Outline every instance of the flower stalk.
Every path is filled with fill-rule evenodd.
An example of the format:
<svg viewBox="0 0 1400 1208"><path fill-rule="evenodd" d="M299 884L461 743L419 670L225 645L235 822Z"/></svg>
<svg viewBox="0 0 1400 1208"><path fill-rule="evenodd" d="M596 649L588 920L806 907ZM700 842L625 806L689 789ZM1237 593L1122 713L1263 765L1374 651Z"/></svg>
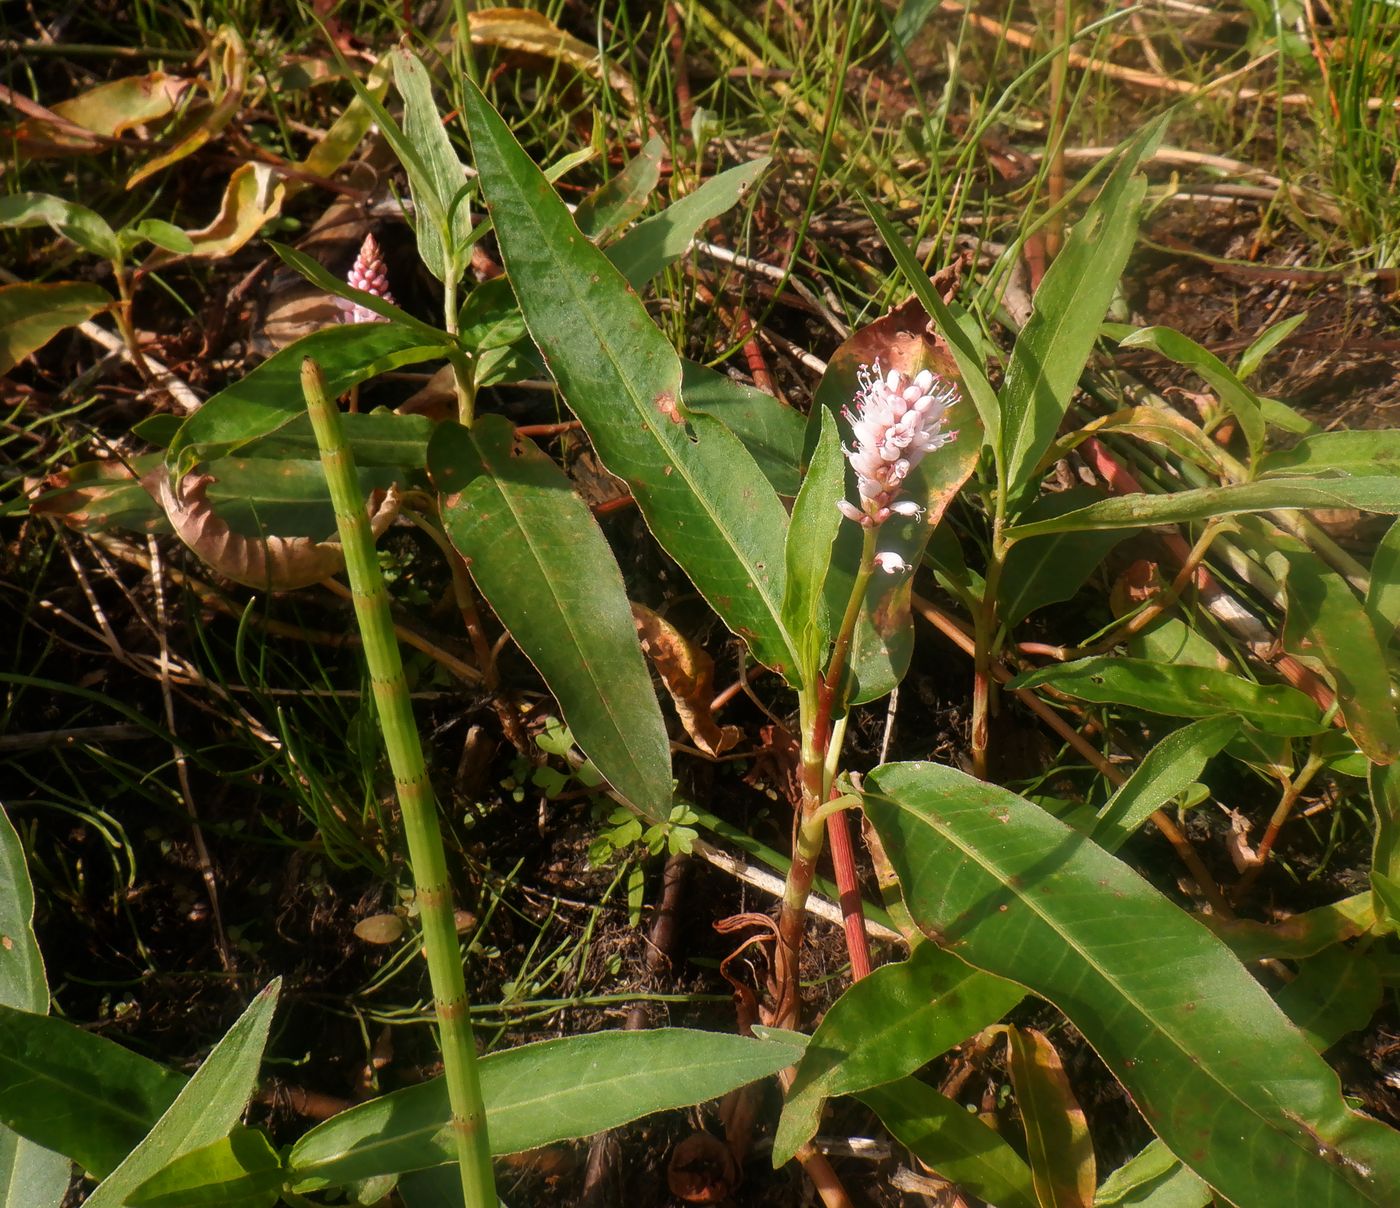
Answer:
<svg viewBox="0 0 1400 1208"><path fill-rule="evenodd" d="M917 502L901 498L908 475L925 455L954 440L957 434L943 430L942 419L957 397L956 389L927 370L911 376L895 369L883 374L878 363L859 369L854 413L848 408L842 413L851 425L855 444L844 452L856 476L860 503L842 499L836 504L843 515L862 526L863 538L860 560L825 672L803 687L799 699L801 733L801 800L795 824L794 849L778 924L779 948L775 980L783 987L776 1013L778 1026L796 1027L800 1016L798 964L805 925L805 906L825 837L830 840L854 978L864 977L871 970L847 811L829 809L838 760L833 749L833 716L848 700L846 674L856 627L874 572L897 574L911 569L898 553L878 550L880 527L892 516L915 518L923 513Z"/></svg>
<svg viewBox="0 0 1400 1208"><path fill-rule="evenodd" d="M392 621L390 607L350 449L343 436L339 410L327 396L323 375L315 361L307 357L302 364L302 386L333 505L377 711L399 800L439 1028L439 1035L464 1199L468 1208L495 1208L497 1202L463 968L444 848L438 824L435 797L427 771Z"/></svg>

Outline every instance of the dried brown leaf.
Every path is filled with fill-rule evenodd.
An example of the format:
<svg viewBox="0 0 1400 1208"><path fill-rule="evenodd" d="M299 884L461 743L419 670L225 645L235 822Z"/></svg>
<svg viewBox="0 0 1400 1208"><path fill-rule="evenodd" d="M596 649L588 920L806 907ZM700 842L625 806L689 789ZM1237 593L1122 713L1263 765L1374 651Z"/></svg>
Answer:
<svg viewBox="0 0 1400 1208"><path fill-rule="evenodd" d="M176 487L162 466L145 475L141 483L159 501L179 538L214 570L232 580L264 591L289 591L310 585L339 572L345 561L338 540L317 541L307 536L250 537L234 532L208 499L208 488L215 478L204 474L188 474ZM371 526L377 538L397 516L401 501L397 491L392 488L387 492L376 492L369 503Z"/></svg>
<svg viewBox="0 0 1400 1208"><path fill-rule="evenodd" d="M631 608L643 650L651 661L672 699L685 730L700 749L711 756L718 756L739 742L740 730L733 726L718 726L709 708L713 697L713 661L705 651L691 642L659 615L641 604L632 603Z"/></svg>

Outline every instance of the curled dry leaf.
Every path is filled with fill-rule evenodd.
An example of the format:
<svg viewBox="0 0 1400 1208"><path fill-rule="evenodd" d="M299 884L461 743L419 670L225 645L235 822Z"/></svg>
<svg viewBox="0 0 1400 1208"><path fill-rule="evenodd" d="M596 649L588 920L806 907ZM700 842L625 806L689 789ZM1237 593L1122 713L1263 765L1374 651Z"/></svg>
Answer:
<svg viewBox="0 0 1400 1208"><path fill-rule="evenodd" d="M188 474L175 487L162 466L145 475L141 484L158 500L180 539L215 571L239 583L264 591L288 591L311 585L338 572L344 565L343 551L337 539L318 541L306 536L282 536L250 537L233 531L208 499L208 488L215 478L204 474ZM384 532L397 516L402 500L392 486L387 492L375 491L369 505L371 526L376 538Z"/></svg>
<svg viewBox="0 0 1400 1208"><path fill-rule="evenodd" d="M279 214L286 194L286 183L276 168L264 163L246 163L234 170L226 186L219 213L207 227L186 232L195 247L188 255L204 258L219 258L238 250L268 222ZM158 248L142 265L147 270L177 258L176 254Z"/></svg>
<svg viewBox="0 0 1400 1208"><path fill-rule="evenodd" d="M739 1183L741 1172L728 1146L724 1142L708 1133L698 1131L680 1143L673 1152L668 1166L667 1179L670 1192L688 1204L718 1204L729 1200Z"/></svg>
<svg viewBox="0 0 1400 1208"><path fill-rule="evenodd" d="M1166 583L1161 574L1157 563L1147 560L1137 560L1126 569L1115 582L1110 594L1111 604L1115 616L1123 616L1150 601L1164 590Z"/></svg>
<svg viewBox="0 0 1400 1208"><path fill-rule="evenodd" d="M241 106L248 77L249 59L244 40L233 27L226 25L213 38L209 50L211 76L207 84L201 81L211 98L208 104L197 104L190 107L171 132L172 146L137 169L127 181L127 190L133 189L144 180L194 153L217 137L237 114Z"/></svg>
<svg viewBox="0 0 1400 1208"><path fill-rule="evenodd" d="M718 756L739 742L740 732L737 727L717 725L709 707L713 697L713 661L706 652L690 642L677 630L656 613L640 604L632 603L632 612L643 650L651 661L672 699L684 728L700 749L711 756Z"/></svg>
<svg viewBox="0 0 1400 1208"><path fill-rule="evenodd" d="M627 73L603 59L594 48L562 30L540 12L522 8L502 7L478 10L469 14L471 40L474 45L488 46L562 62L585 74L603 80L631 106L636 107L636 94Z"/></svg>
<svg viewBox="0 0 1400 1208"><path fill-rule="evenodd" d="M57 122L38 115L24 122L12 131L21 155L33 158L87 154L100 150L106 141L116 138L137 127L159 122L174 112L191 81L157 71L146 74L113 80L52 106L49 111Z"/></svg>
<svg viewBox="0 0 1400 1208"><path fill-rule="evenodd" d="M131 463L114 460L81 462L48 475L30 505L30 515L52 517L79 531L99 531L115 528L141 529L154 532L168 531L164 516L143 487L139 477L160 464L159 454L135 458Z"/></svg>

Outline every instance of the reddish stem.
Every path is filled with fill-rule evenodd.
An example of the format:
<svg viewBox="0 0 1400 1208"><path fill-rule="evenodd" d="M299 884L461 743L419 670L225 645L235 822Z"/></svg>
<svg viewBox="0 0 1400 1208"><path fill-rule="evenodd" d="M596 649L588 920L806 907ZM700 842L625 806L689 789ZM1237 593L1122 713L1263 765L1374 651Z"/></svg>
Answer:
<svg viewBox="0 0 1400 1208"><path fill-rule="evenodd" d="M871 963L861 897L856 876L853 846L846 811L842 810L829 815L826 826L842 914L848 952L850 957L853 980L859 980L871 972Z"/></svg>
<svg viewBox="0 0 1400 1208"><path fill-rule="evenodd" d="M859 980L870 973L872 968L862 902L855 863L854 851L846 810L833 812L825 821L841 908L848 952L851 962L853 980ZM830 716L835 689L830 681L823 681L818 697L818 712L814 727L815 746L824 760L830 747L831 733ZM833 785L830 798L838 795ZM837 668L838 679L843 672Z"/></svg>

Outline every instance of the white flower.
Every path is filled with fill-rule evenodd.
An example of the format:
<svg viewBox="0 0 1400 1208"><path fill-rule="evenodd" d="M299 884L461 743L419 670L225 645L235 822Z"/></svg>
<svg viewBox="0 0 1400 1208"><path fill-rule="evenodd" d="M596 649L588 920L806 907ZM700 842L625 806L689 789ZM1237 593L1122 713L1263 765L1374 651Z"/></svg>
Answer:
<svg viewBox="0 0 1400 1208"><path fill-rule="evenodd" d="M388 286L387 266L373 234L368 234L365 239L354 263L346 278L347 282L351 287L373 295L391 304L397 304ZM337 299L338 305L342 313L342 321L351 323L372 322L388 322L384 317L356 303L343 299Z"/></svg>
<svg viewBox="0 0 1400 1208"><path fill-rule="evenodd" d="M848 408L842 412L852 428L856 444L844 451L856 474L861 503L859 508L845 500L838 504L843 514L869 528L881 524L893 512L905 516L916 516L922 511L914 501L898 501L904 479L926 454L954 440L957 434L941 429L946 410L958 399L956 387L924 369L913 377L894 369L882 375L878 360L873 367L861 366L857 375L860 386L854 399L855 414Z"/></svg>
<svg viewBox="0 0 1400 1208"><path fill-rule="evenodd" d="M908 570L910 566L898 553L887 551L875 553L873 561L876 567L885 573L894 574Z"/></svg>

